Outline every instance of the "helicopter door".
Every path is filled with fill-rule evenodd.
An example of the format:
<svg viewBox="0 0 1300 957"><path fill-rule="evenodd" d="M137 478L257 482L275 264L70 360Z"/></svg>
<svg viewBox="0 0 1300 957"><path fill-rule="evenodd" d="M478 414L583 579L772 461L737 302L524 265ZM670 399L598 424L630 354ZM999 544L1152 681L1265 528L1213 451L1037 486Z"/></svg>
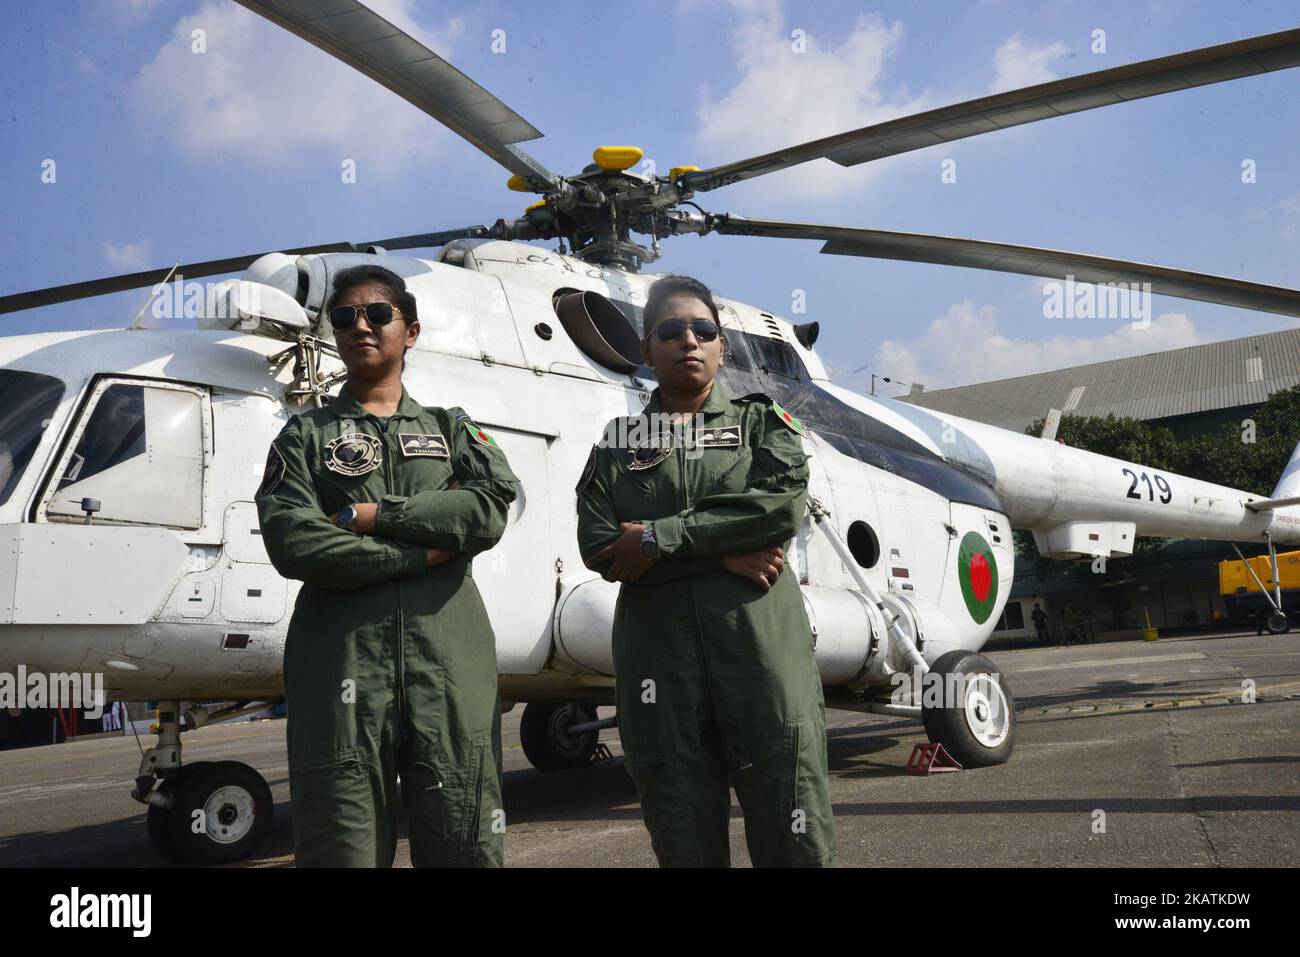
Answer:
<svg viewBox="0 0 1300 957"><path fill-rule="evenodd" d="M53 522L85 522L88 512L96 523L164 526L197 531L203 527L204 475L211 447L207 391L174 383L104 378L95 385L86 411L81 415L54 473L58 478L48 488L38 520Z"/></svg>
<svg viewBox="0 0 1300 957"><path fill-rule="evenodd" d="M498 545L474 559L473 576L480 591L495 634L499 669L505 674L535 674L541 670L550 651L550 617L555 601L556 555L551 536L552 511L548 506L552 498L548 477L549 444L556 437L495 425L490 420L475 420L500 446L519 482L515 501L510 506L505 534Z"/></svg>

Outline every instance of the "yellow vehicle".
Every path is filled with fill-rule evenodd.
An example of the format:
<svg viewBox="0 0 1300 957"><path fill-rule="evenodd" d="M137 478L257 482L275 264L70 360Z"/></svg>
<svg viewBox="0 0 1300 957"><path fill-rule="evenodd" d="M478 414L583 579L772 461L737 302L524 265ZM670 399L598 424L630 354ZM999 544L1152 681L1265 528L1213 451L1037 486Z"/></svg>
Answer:
<svg viewBox="0 0 1300 957"><path fill-rule="evenodd" d="M1220 562L1219 567L1220 590L1229 618L1243 625L1255 623L1258 630L1279 634L1289 631L1291 618L1300 614L1300 550L1277 554L1277 576L1280 589L1280 615L1273 605L1274 587L1273 571L1267 554L1241 561L1237 560Z"/></svg>

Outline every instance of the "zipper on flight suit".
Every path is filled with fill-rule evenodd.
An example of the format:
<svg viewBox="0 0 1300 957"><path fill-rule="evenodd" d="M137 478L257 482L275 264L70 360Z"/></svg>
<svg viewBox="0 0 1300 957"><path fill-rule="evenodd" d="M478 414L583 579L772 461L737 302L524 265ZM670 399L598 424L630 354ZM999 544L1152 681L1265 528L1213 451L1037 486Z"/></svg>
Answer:
<svg viewBox="0 0 1300 957"><path fill-rule="evenodd" d="M405 729L404 660L404 612L401 599L402 593L402 579L396 578L391 581L396 591L397 627L396 660L395 670L396 676L396 700L399 723L399 729ZM384 452L385 494L393 494L392 454L389 440L390 428L396 413L384 422L381 431L383 436Z"/></svg>
<svg viewBox="0 0 1300 957"><path fill-rule="evenodd" d="M686 576L691 593L692 612L695 620L697 644L704 673L706 684L708 683L708 667L703 636L703 628L699 616L695 576ZM686 470L685 441L678 446L679 475L681 479L683 508L689 508L691 504Z"/></svg>

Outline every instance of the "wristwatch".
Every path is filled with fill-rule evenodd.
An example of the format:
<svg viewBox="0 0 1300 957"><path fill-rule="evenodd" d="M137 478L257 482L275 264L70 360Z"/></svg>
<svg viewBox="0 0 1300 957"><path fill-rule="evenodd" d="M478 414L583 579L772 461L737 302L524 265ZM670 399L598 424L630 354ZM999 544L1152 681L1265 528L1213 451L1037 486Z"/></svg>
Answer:
<svg viewBox="0 0 1300 957"><path fill-rule="evenodd" d="M349 504L338 511L336 518L336 523L340 528L351 529L357 517L357 510L353 504Z"/></svg>
<svg viewBox="0 0 1300 957"><path fill-rule="evenodd" d="M644 557L652 561L657 560L660 556L660 549L655 534L653 524L646 524L643 530L640 545L640 549Z"/></svg>

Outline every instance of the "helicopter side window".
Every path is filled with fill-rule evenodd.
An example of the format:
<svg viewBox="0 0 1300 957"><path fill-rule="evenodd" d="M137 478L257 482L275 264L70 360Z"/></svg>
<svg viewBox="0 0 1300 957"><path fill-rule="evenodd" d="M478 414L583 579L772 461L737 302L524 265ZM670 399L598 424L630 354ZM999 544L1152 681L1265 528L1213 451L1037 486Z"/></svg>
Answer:
<svg viewBox="0 0 1300 957"><path fill-rule="evenodd" d="M201 527L204 450L202 397L190 388L116 382L101 386L76 435L75 444L60 466L61 472L48 501L45 514L49 521L84 521L83 499L94 499L100 504L92 519L96 522L157 525L193 529Z"/></svg>
<svg viewBox="0 0 1300 957"><path fill-rule="evenodd" d="M40 374L0 368L0 506L7 502L27 467L65 391L64 384L58 379Z"/></svg>

